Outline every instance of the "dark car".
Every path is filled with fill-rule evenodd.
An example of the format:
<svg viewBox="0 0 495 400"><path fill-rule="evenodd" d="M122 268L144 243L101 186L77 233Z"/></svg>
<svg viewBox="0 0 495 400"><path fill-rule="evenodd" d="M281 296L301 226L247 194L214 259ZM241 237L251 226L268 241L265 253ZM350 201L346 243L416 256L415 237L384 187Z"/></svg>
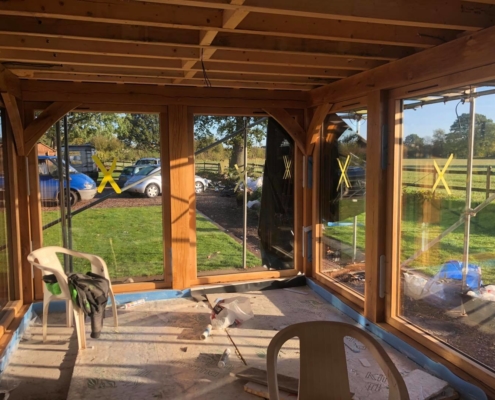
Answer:
<svg viewBox="0 0 495 400"><path fill-rule="evenodd" d="M149 165L143 164L139 165L136 165L124 167L118 179L117 183L121 189L122 188L123 188L128 180L131 178L138 172L142 169L148 166Z"/></svg>

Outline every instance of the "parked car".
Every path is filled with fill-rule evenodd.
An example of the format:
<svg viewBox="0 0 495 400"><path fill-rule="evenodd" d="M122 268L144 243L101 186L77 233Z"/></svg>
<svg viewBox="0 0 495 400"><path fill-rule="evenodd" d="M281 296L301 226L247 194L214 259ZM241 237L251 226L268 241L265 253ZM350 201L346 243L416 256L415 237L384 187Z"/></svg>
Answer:
<svg viewBox="0 0 495 400"><path fill-rule="evenodd" d="M38 156L38 165L40 184L41 201L54 201L59 202L59 174L57 160L57 156ZM89 200L94 198L97 190L95 181L88 176L79 172L69 164L68 168L68 172L70 176L70 201L71 205L75 205L80 200Z"/></svg>
<svg viewBox="0 0 495 400"><path fill-rule="evenodd" d="M130 186L146 177L146 179L126 190L132 195L137 195L144 194L146 197L151 198L158 196L162 193L162 188L161 167L147 166L137 172L130 178L127 181L125 187ZM201 193L207 188L208 184L207 180L195 175L195 189L196 193Z"/></svg>
<svg viewBox="0 0 495 400"><path fill-rule="evenodd" d="M118 179L117 183L121 189L122 188L123 188L128 180L133 176L139 171L148 166L143 164L144 165L136 165L124 167Z"/></svg>
<svg viewBox="0 0 495 400"><path fill-rule="evenodd" d="M142 158L138 160L135 165L160 165L161 163L161 162L160 158Z"/></svg>
<svg viewBox="0 0 495 400"><path fill-rule="evenodd" d="M69 153L69 158L71 166L81 173L82 173L88 176L96 182L99 176L99 171L97 166L91 157L96 154L96 150L94 146L90 144L85 144L83 145L68 145ZM62 156L64 160L64 153L65 149L62 147Z"/></svg>

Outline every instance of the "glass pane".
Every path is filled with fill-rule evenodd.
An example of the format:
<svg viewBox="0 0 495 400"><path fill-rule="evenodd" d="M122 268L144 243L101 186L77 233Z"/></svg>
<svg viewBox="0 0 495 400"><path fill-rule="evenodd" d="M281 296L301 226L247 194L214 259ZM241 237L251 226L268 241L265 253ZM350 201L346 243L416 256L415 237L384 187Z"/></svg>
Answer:
<svg viewBox="0 0 495 400"><path fill-rule="evenodd" d="M495 370L495 358L489 350L493 347L495 306L495 255L493 248L495 232L492 221L495 211L491 171L495 161L495 120L494 96L490 87L478 87L476 91L474 133L471 129L471 110L470 87L404 101L401 228L400 232L401 302L400 315L425 331L490 368ZM473 132L473 156L469 152L469 141Z"/></svg>
<svg viewBox="0 0 495 400"><path fill-rule="evenodd" d="M61 208L59 200L58 163L55 128L50 129L43 139L44 151L51 148L53 156L39 156L40 182L43 204L44 227L44 245L60 245L79 251L98 255L105 260L113 283L129 283L145 281L163 280L163 245L159 122L157 114L125 114L71 113L68 119L68 153L70 165L63 167L65 176L69 175L71 199L70 210L71 217L67 224L65 238L61 218L61 211L68 213L68 204ZM120 195L108 182L100 194L97 189L115 159L116 167L111 174L116 186L124 190ZM79 259L67 260L66 270L85 273L89 267L88 263ZM104 166L103 171L92 158L95 154ZM65 150L62 143L61 153L65 158ZM64 138L62 126L61 143Z"/></svg>
<svg viewBox="0 0 495 400"><path fill-rule="evenodd" d="M365 217L366 185L366 158L367 136L366 123L367 117L366 110L357 110L352 112L328 116L326 121L321 150L321 179L320 196L322 235L321 273L344 285L360 294L364 294L365 254Z"/></svg>
<svg viewBox="0 0 495 400"><path fill-rule="evenodd" d="M280 269L293 268L293 159L294 145L292 140L276 122L261 118L198 116L195 120L195 145L196 151L212 146L196 155L195 163L196 167L197 257L198 275L205 275L260 271L268 269ZM248 126L247 145L247 185L244 186L244 123ZM233 134L228 140L214 144L226 136ZM245 264L243 257L245 235L246 235ZM247 202L244 198L244 187L247 186ZM246 212L246 234L244 230L244 212Z"/></svg>

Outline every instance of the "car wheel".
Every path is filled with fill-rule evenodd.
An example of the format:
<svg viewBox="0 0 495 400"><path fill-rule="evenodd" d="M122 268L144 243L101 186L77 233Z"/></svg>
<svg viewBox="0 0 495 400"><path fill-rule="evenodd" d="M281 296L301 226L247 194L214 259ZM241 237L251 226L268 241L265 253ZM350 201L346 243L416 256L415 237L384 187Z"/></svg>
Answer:
<svg viewBox="0 0 495 400"><path fill-rule="evenodd" d="M203 183L202 183L198 181L196 182L195 183L195 192L198 194L203 192L204 191L204 187Z"/></svg>
<svg viewBox="0 0 495 400"><path fill-rule="evenodd" d="M79 199L79 197L76 191L71 190L70 193L70 205L72 206L76 205ZM59 205L61 204L60 197L60 193L59 195L58 203ZM65 201L67 202L67 198Z"/></svg>
<svg viewBox="0 0 495 400"><path fill-rule="evenodd" d="M159 194L160 193L159 188L156 184L151 184L146 187L145 192L146 197L150 198L157 197Z"/></svg>

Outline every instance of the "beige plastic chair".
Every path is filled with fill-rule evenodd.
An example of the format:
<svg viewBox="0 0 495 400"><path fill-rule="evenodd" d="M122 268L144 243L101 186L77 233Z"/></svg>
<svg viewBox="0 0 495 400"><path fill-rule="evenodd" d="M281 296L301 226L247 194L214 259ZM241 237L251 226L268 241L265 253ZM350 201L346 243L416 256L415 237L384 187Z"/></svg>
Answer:
<svg viewBox="0 0 495 400"><path fill-rule="evenodd" d="M349 336L359 340L375 358L388 380L389 388L389 399L398 400L410 400L404 380L386 352L381 346L369 333L355 326L346 323L325 321L316 321L296 324L287 327L276 334L269 344L267 354L267 374L270 400L279 400L279 396L277 376L277 360L279 351L285 342L295 337L300 339L300 355L299 400L351 400L344 342L344 337Z"/></svg>
<svg viewBox="0 0 495 400"><path fill-rule="evenodd" d="M87 259L91 264L91 271L96 274L103 276L110 281L110 279L105 261L101 258L95 255L75 251L56 246L49 246L31 252L27 257L29 262L34 266L41 269L43 275L51 274L55 275L59 284L62 293L59 295L53 295L43 284L43 340L45 343L47 336L47 322L49 306L50 301L54 299L61 300L66 300L66 320L68 328L72 326L72 311L74 311L75 322L78 341L79 349L86 349L85 319L84 312L77 307L73 309L71 297L68 285L68 279L61 264L57 255L59 253L67 254L75 257ZM109 293L112 303L112 308L114 320L114 326L118 327L117 307L112 287L110 282Z"/></svg>

